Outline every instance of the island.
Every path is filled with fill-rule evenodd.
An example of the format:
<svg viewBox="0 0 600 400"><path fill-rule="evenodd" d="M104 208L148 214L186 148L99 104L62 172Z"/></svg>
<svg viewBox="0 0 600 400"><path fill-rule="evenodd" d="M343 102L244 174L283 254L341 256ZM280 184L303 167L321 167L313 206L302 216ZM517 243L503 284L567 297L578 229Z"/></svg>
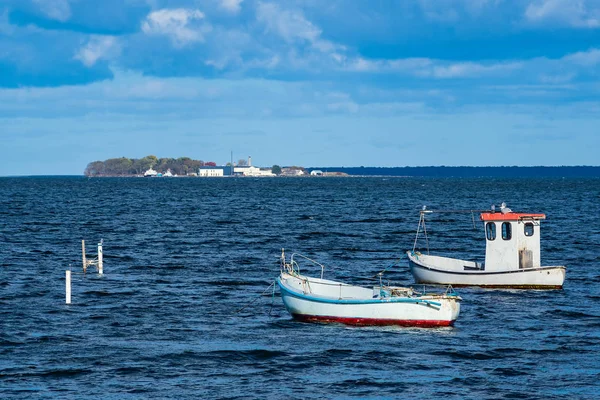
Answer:
<svg viewBox="0 0 600 400"><path fill-rule="evenodd" d="M84 175L88 177L357 177L366 176L397 177L478 178L541 178L545 177L562 178L572 177L591 178L600 178L600 166L415 166L393 167L304 167L295 165L283 166L259 167L252 165L252 157L220 165L213 161L196 160L188 157L170 158L160 158L150 155L139 159L123 157L91 162L85 167Z"/></svg>
<svg viewBox="0 0 600 400"><path fill-rule="evenodd" d="M198 160L187 157L173 158L161 158L151 155L139 159L123 157L91 162L85 168L84 175L88 177L213 177L236 176L258 177L281 176L324 176L329 174L333 176L344 176L349 174L341 172L324 173L320 171L307 171L304 167L296 166L281 167L277 164L270 167L253 167L251 158L238 160L236 164L231 162L219 167L215 162Z"/></svg>

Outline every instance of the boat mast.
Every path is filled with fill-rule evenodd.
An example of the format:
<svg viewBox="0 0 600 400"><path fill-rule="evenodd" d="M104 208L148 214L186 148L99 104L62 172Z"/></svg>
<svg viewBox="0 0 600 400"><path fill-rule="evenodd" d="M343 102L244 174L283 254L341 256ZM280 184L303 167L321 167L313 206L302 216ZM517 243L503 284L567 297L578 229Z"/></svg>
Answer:
<svg viewBox="0 0 600 400"><path fill-rule="evenodd" d="M472 216L473 226L475 229L476 225L474 215L476 213L489 212L489 210L452 210L428 210L424 204L420 212L419 222L415 239L413 247L413 252L415 251L419 235L421 228L423 229L426 242L427 253L429 254L429 246L427 233L426 229L425 218L425 214L432 213L470 213ZM495 207L492 205L492 212L495 212Z"/></svg>
<svg viewBox="0 0 600 400"><path fill-rule="evenodd" d="M421 226L423 226L424 234L426 242L427 252L429 255L429 246L427 233L425 223L425 214L427 213L431 213L434 211L428 210L427 210L425 204L420 212L420 216L416 235L415 240L413 247L413 252L415 251L419 235L421 228Z"/></svg>

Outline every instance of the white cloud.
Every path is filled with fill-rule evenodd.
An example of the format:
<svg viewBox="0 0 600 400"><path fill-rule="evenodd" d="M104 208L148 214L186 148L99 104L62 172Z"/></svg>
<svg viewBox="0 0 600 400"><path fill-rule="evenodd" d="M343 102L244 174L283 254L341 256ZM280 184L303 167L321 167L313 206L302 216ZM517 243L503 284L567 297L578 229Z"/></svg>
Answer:
<svg viewBox="0 0 600 400"><path fill-rule="evenodd" d="M10 10L6 9L1 12L0 13L0 34L11 35L15 32L14 26L10 24L8 16L9 16L9 11Z"/></svg>
<svg viewBox="0 0 600 400"><path fill-rule="evenodd" d="M566 83L575 83L580 79L586 80L597 74L600 63L600 49L596 48L592 48L586 51L571 53L559 58L552 59L544 57L535 58L530 60L523 61L524 70L529 72L533 75L537 75L537 79L541 82L558 88L562 86ZM592 89L588 84L587 89Z"/></svg>
<svg viewBox="0 0 600 400"><path fill-rule="evenodd" d="M382 61L374 60L368 60L361 57L358 57L349 64L346 69L357 72L372 72L380 70L381 68Z"/></svg>
<svg viewBox="0 0 600 400"><path fill-rule="evenodd" d="M260 51L257 47L254 38L249 34L240 30L226 29L217 26L211 33L211 41L205 49L205 54L204 64L212 66L220 70L230 67L242 68L245 64L246 58L252 56L256 57Z"/></svg>
<svg viewBox="0 0 600 400"><path fill-rule="evenodd" d="M418 4L426 19L436 22L448 23L452 23L456 22L466 15L473 17L480 17L487 9L496 7L504 0L418 0Z"/></svg>
<svg viewBox="0 0 600 400"><path fill-rule="evenodd" d="M311 44L313 48L325 53L329 53L334 51L343 47L321 38L322 30L316 26L305 18L302 12L298 11L281 9L277 4L259 2L257 9L257 20L266 26L268 32L273 32L289 43L298 42L307 42Z"/></svg>
<svg viewBox="0 0 600 400"><path fill-rule="evenodd" d="M431 66L435 61L427 58L412 58L389 60L370 60L360 57L353 59L346 65L345 69L349 71L360 72L408 72L420 70Z"/></svg>
<svg viewBox="0 0 600 400"><path fill-rule="evenodd" d="M367 59L360 57L353 58L344 63L342 69L347 71L361 73L393 73L410 75L425 78L444 79L467 78L477 78L495 76L505 76L511 74L516 78L528 78L534 76L542 82L557 84L568 82L577 76L584 74L594 73L596 68L600 63L600 49L592 48L586 51L568 54L560 58L553 59L542 57L530 59L506 61L502 62L492 60L480 62L442 60L425 58L411 58L390 60L380 59Z"/></svg>
<svg viewBox="0 0 600 400"><path fill-rule="evenodd" d="M79 49L74 58L80 60L85 65L89 67L93 66L99 59L107 59L112 57L119 53L120 48L117 39L112 36L107 36L93 35L85 46Z"/></svg>
<svg viewBox="0 0 600 400"><path fill-rule="evenodd" d="M278 67L281 61L280 56L276 55L269 58L263 59L254 59L247 62L243 65L247 68L267 69L268 70Z"/></svg>
<svg viewBox="0 0 600 400"><path fill-rule="evenodd" d="M551 85L554 87L568 87L563 85L570 82L576 77L576 73L568 73L566 74L554 74L552 75L542 74L539 79L542 83Z"/></svg>
<svg viewBox="0 0 600 400"><path fill-rule="evenodd" d="M33 3L39 6L40 10L50 18L58 21L63 22L67 21L71 16L71 10L70 5L68 0L33 0Z"/></svg>
<svg viewBox="0 0 600 400"><path fill-rule="evenodd" d="M359 106L355 103L351 101L346 101L348 102L340 102L327 104L327 108L329 111L338 112L353 113L357 113L359 110Z"/></svg>
<svg viewBox="0 0 600 400"><path fill-rule="evenodd" d="M423 13L428 20L439 22L456 22L459 18L458 12L454 8L455 4L446 0L447 1L439 0L419 0L419 4Z"/></svg>
<svg viewBox="0 0 600 400"><path fill-rule="evenodd" d="M178 9L163 9L151 12L142 24L142 31L149 35L164 35L170 37L175 46L181 47L194 42L200 42L204 41L204 34L211 28L207 25L199 26L193 22L204 19L204 15L200 10L184 9L180 8Z"/></svg>
<svg viewBox="0 0 600 400"><path fill-rule="evenodd" d="M586 4L585 0L537 0L530 3L525 11L525 18L529 21L533 23L552 22L573 27L584 28L600 28L600 9L597 2L595 6L587 7L591 4Z"/></svg>
<svg viewBox="0 0 600 400"><path fill-rule="evenodd" d="M468 78L479 77L485 75L490 75L506 73L518 69L522 67L522 63L518 62L503 63L499 63L487 65L473 62L462 62L446 65L439 65L434 67L430 70L426 70L422 72L417 72L418 75L428 76L432 76L436 78Z"/></svg>
<svg viewBox="0 0 600 400"><path fill-rule="evenodd" d="M574 53L564 56L562 60L581 66L586 67L592 67L596 65L600 64L600 49L593 48L587 51Z"/></svg>
<svg viewBox="0 0 600 400"><path fill-rule="evenodd" d="M220 7L232 13L238 13L241 9L241 4L244 0L219 0L220 2Z"/></svg>
<svg viewBox="0 0 600 400"><path fill-rule="evenodd" d="M359 57L346 64L345 70L357 72L388 73L404 73L416 76L425 77L430 77L442 79L453 78L473 78L488 75L496 75L509 72L520 68L524 65L520 62L494 63L486 64L470 62L448 62L440 60L425 58L413 58L390 60L370 60Z"/></svg>
<svg viewBox="0 0 600 400"><path fill-rule="evenodd" d="M286 41L291 42L300 39L311 42L315 42L319 37L321 33L320 29L304 18L303 14L299 11L283 10L276 4L270 3L259 3L257 10L257 19L266 25L268 30L274 32L280 36Z"/></svg>

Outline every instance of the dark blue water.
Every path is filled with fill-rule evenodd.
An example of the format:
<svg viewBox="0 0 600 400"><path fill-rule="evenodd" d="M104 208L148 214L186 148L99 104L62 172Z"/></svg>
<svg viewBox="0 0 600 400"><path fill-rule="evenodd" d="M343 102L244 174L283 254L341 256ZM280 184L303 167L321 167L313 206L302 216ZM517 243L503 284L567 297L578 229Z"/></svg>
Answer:
<svg viewBox="0 0 600 400"><path fill-rule="evenodd" d="M202 398L446 398L450 399L549 398L587 399L600 397L600 179L420 179L416 178L174 179L0 178L0 398L120 399L149 398L197 399ZM548 219L542 223L542 264L567 266L567 280L563 291L534 291L459 289L464 301L456 327L438 329L398 328L365 328L299 323L290 319L277 294L267 289L279 272L277 259L282 247L315 258L327 266L326 277L362 284L412 247L420 207L485 209L504 200L515 211L546 212ZM471 214L433 214L427 224L432 249L438 254L477 259L483 257L484 243L481 223L474 230ZM100 237L104 239L105 277L73 275L73 305L64 305L64 271L70 266L79 273L81 239L86 239L90 258ZM404 257L386 276L397 285L412 283Z"/></svg>

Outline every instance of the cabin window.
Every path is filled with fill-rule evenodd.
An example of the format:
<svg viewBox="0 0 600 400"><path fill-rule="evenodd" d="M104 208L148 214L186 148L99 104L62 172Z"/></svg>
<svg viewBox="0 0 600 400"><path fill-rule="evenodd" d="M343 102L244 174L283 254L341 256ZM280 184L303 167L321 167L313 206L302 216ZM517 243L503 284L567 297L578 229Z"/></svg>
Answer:
<svg viewBox="0 0 600 400"><path fill-rule="evenodd" d="M534 232L534 224L530 222L528 222L524 224L524 232L525 236L533 236Z"/></svg>
<svg viewBox="0 0 600 400"><path fill-rule="evenodd" d="M510 222L503 222L502 225L502 239L505 240L510 240L512 236L512 227Z"/></svg>
<svg viewBox="0 0 600 400"><path fill-rule="evenodd" d="M495 240L496 236L496 226L494 222L488 222L486 225L486 236L489 241Z"/></svg>

